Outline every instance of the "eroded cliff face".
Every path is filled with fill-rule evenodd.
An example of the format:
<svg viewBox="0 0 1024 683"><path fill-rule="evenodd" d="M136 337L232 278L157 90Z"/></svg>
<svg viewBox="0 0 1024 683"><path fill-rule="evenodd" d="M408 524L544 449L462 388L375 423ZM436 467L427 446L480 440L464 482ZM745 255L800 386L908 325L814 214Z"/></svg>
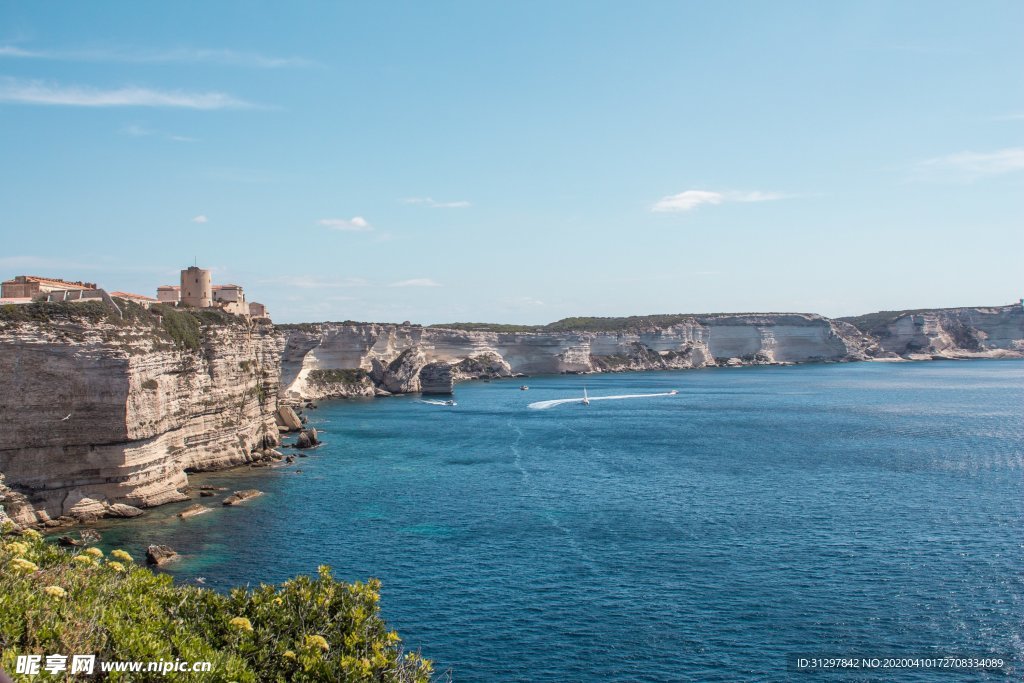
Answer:
<svg viewBox="0 0 1024 683"><path fill-rule="evenodd" d="M809 314L696 316L668 326L656 326L612 332L492 332L400 325L333 323L300 326L286 331L288 338L282 361L282 395L291 398L321 398L346 394L324 390L322 385L310 380L320 371L339 369L365 369L378 389L391 393L415 392L423 389L422 370L428 365L428 391L441 394L453 381L475 377L495 377L536 374L696 368L719 364L759 364L857 360L866 358L870 342L854 327Z"/></svg>
<svg viewBox="0 0 1024 683"><path fill-rule="evenodd" d="M1024 357L1024 306L1016 304L1007 306L942 309L918 311L882 312L845 320L859 327L876 339L880 352L876 355L910 359L943 358L979 358Z"/></svg>
<svg viewBox="0 0 1024 683"><path fill-rule="evenodd" d="M144 507L181 499L187 470L218 469L263 458L262 449L278 442L273 412L276 408L283 337L269 324L238 323L202 326L197 349L181 350L154 324L62 319L39 322L0 322L0 470L8 487L3 504L8 515L18 523L41 522L63 516L85 518L117 513L116 503Z"/></svg>

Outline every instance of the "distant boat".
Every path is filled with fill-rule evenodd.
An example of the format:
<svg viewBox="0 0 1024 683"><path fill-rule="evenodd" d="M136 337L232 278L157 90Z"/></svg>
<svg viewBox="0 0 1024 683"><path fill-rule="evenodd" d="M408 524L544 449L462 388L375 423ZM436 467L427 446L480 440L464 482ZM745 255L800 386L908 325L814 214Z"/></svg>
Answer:
<svg viewBox="0 0 1024 683"><path fill-rule="evenodd" d="M522 391L526 391L530 388L526 385L522 385L518 388Z"/></svg>
<svg viewBox="0 0 1024 683"><path fill-rule="evenodd" d="M590 401L587 394L586 388L584 387L583 393L584 393L583 397L582 402L583 405L588 406L590 405Z"/></svg>
<svg viewBox="0 0 1024 683"><path fill-rule="evenodd" d="M453 400L446 400L443 405L450 406L457 406L457 403Z"/></svg>
<svg viewBox="0 0 1024 683"><path fill-rule="evenodd" d="M668 392L670 396L671 395L677 395L678 393L678 391L676 390L672 390Z"/></svg>

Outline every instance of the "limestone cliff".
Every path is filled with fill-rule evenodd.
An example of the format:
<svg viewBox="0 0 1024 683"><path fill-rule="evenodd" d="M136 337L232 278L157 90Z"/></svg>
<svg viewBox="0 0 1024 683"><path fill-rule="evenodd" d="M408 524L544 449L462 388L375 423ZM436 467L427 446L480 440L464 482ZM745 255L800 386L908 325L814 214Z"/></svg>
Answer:
<svg viewBox="0 0 1024 683"><path fill-rule="evenodd" d="M423 369L429 365L429 392L444 393L451 382L462 379L552 373L584 373L612 371L696 368L720 364L760 364L858 360L867 358L872 341L851 325L810 314L739 314L735 315L675 316L668 322L629 319L616 330L589 329L585 322L576 329L533 329L512 331L363 323L326 323L284 327L288 338L282 360L282 393L289 398L318 398L347 395L342 391L326 391L314 379L326 371L344 369L365 371L377 387L393 394L423 390Z"/></svg>
<svg viewBox="0 0 1024 683"><path fill-rule="evenodd" d="M283 339L271 325L223 315L206 316L170 311L165 317L135 308L124 320L110 314L102 306L82 303L46 311L34 319L0 317L0 424L0 470L9 488L4 505L8 515L18 523L41 522L62 516L85 518L126 510L119 503L145 507L182 498L181 488L187 484L186 471L223 468L262 458L261 449L278 441L274 419Z"/></svg>
<svg viewBox="0 0 1024 683"><path fill-rule="evenodd" d="M880 312L843 320L859 328L876 340L879 351L876 355L880 357L903 357L909 359L944 358L979 358L1024 357L1024 306L1015 304L1007 306Z"/></svg>

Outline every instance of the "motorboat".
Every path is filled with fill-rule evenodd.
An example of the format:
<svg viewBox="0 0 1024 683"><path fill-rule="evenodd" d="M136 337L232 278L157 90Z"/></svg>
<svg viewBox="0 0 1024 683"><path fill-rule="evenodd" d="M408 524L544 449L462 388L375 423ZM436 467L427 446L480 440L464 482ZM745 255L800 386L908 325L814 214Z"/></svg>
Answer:
<svg viewBox="0 0 1024 683"><path fill-rule="evenodd" d="M587 394L586 388L584 386L582 404L586 406L590 406L590 401Z"/></svg>

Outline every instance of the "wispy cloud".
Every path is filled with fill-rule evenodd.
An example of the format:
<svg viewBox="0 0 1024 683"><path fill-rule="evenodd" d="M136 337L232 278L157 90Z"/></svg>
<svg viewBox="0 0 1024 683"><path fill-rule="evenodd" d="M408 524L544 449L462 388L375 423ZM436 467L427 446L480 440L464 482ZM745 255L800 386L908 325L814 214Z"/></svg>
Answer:
<svg viewBox="0 0 1024 683"><path fill-rule="evenodd" d="M916 167L919 176L938 178L949 178L970 180L1016 172L1024 171L1024 147L1011 147L988 152L980 152L966 151L929 159L919 162Z"/></svg>
<svg viewBox="0 0 1024 683"><path fill-rule="evenodd" d="M182 47L156 50L123 48L115 49L54 49L33 50L3 44L0 48L0 58L36 59L40 60L89 62L205 64L257 68L279 68L316 66L317 62L299 57L278 57L225 49Z"/></svg>
<svg viewBox="0 0 1024 683"><path fill-rule="evenodd" d="M36 53L12 46L0 46L0 57L29 58L36 57Z"/></svg>
<svg viewBox="0 0 1024 683"><path fill-rule="evenodd" d="M369 231L374 229L367 220L360 216L356 216L350 219L328 218L318 220L319 225L340 231Z"/></svg>
<svg viewBox="0 0 1024 683"><path fill-rule="evenodd" d="M139 87L127 87L112 89L102 89L86 86L69 86L32 80L28 81L4 76L0 81L0 102L27 104L91 107L156 107L210 110L236 108L252 108L253 104L224 93L214 92L192 92L157 90Z"/></svg>
<svg viewBox="0 0 1024 683"><path fill-rule="evenodd" d="M775 192L749 191L747 192L735 191L688 190L674 195L665 196L653 205L651 209L654 212L686 212L705 204L716 205L733 202L744 203L780 200L789 196Z"/></svg>
<svg viewBox="0 0 1024 683"><path fill-rule="evenodd" d="M435 281L429 278L415 278L411 279L403 280L391 283L388 287L440 287L441 285Z"/></svg>
<svg viewBox="0 0 1024 683"><path fill-rule="evenodd" d="M151 129L135 124L131 124L120 129L120 133L132 137L159 137L178 142L197 142L198 140L192 137L167 133L157 130Z"/></svg>
<svg viewBox="0 0 1024 683"><path fill-rule="evenodd" d="M414 197L412 198L406 198L401 200L403 204L427 206L431 208L465 208L471 206L470 202L465 200L453 201L437 201L430 197Z"/></svg>
<svg viewBox="0 0 1024 683"><path fill-rule="evenodd" d="M200 214L191 219L191 222L201 224L206 224L209 220L207 216Z"/></svg>

